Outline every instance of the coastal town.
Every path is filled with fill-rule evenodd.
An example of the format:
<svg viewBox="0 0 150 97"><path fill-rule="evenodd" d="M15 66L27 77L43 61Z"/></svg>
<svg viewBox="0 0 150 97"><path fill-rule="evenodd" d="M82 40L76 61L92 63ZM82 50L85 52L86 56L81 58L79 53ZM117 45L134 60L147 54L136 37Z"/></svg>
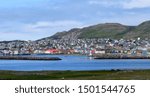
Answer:
<svg viewBox="0 0 150 97"><path fill-rule="evenodd" d="M91 56L96 55L103 55L107 54L118 55L139 56L150 56L150 40L148 39L139 39L141 38L133 39L110 39L106 38L102 39L71 39L55 39L57 40L47 38L45 39L34 41L18 41L20 40L12 41L1 41L0 44L0 54L1 56L14 55L19 55L38 54L75 54Z"/></svg>

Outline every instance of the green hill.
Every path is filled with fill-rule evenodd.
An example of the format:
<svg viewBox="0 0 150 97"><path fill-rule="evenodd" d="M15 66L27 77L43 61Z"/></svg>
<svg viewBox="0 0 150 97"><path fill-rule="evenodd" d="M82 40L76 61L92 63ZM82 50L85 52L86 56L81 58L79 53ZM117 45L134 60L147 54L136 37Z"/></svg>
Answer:
<svg viewBox="0 0 150 97"><path fill-rule="evenodd" d="M139 37L144 38L150 38L150 21L145 21L147 22L144 22L136 27L134 27L136 28L132 30L127 33L124 37L125 38L135 38Z"/></svg>
<svg viewBox="0 0 150 97"><path fill-rule="evenodd" d="M144 38L150 38L150 21L145 21L147 22L144 22L137 26L130 26L124 25L117 23L108 23L95 25L79 29L77 28L72 29L68 31L56 33L56 34L50 37L47 38L56 39L74 39L91 38L111 38L115 39L124 38L135 38L139 37Z"/></svg>
<svg viewBox="0 0 150 97"><path fill-rule="evenodd" d="M101 24L85 28L86 29L82 29L82 33L80 34L79 38L119 38L123 36L125 34L127 34L125 33L131 29L133 28L129 26L120 25L122 24L112 23L107 23L105 24Z"/></svg>

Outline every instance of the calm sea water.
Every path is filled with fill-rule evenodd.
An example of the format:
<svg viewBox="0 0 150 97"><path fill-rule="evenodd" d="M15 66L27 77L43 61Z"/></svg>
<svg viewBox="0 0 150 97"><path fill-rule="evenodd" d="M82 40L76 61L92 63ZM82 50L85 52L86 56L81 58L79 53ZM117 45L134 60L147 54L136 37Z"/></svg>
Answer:
<svg viewBox="0 0 150 97"><path fill-rule="evenodd" d="M0 60L0 70L9 70L26 71L32 71L49 70L103 70L120 69L150 69L150 60L116 60L98 60L90 59L89 57L83 56L78 56L60 55L48 55L45 57L58 57L63 59L60 61L28 61L22 60L24 61L18 60Z"/></svg>

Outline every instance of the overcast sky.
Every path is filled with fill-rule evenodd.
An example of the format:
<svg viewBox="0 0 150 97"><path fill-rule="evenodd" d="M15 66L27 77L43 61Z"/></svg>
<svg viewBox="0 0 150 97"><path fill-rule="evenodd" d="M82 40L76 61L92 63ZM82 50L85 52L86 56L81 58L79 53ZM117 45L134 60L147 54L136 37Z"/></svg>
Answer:
<svg viewBox="0 0 150 97"><path fill-rule="evenodd" d="M150 20L150 0L0 0L0 41L5 40L14 40L18 39L25 40L34 40L50 36L56 33L57 32L68 30L72 28L89 26L90 25L109 22L120 23L127 25L137 25L144 21Z"/></svg>

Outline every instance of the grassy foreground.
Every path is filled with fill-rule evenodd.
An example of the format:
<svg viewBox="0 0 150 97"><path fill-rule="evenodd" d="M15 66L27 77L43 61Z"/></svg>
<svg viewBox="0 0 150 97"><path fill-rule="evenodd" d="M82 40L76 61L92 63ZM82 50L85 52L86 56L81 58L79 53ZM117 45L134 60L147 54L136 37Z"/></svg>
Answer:
<svg viewBox="0 0 150 97"><path fill-rule="evenodd" d="M0 80L150 80L150 70L111 70L109 71L0 71Z"/></svg>

